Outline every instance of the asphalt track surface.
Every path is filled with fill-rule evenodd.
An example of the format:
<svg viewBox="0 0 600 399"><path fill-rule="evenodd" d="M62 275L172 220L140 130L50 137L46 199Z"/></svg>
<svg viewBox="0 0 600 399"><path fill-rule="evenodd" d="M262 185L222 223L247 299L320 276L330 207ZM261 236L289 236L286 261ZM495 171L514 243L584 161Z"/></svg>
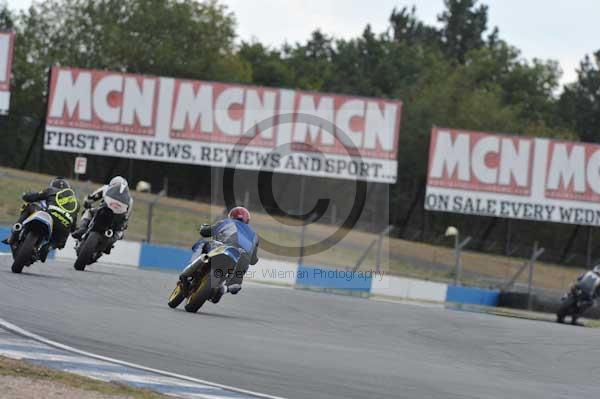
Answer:
<svg viewBox="0 0 600 399"><path fill-rule="evenodd" d="M291 398L555 398L592 397L600 394L600 330L403 304L382 302L247 283L239 296L225 296L219 305L207 304L197 315L167 308L166 300L175 282L175 275L118 266L95 265L85 272L77 272L67 263L54 261L35 265L20 276L10 273L10 257L0 256L0 317L32 332L79 349L151 367L249 390Z"/></svg>

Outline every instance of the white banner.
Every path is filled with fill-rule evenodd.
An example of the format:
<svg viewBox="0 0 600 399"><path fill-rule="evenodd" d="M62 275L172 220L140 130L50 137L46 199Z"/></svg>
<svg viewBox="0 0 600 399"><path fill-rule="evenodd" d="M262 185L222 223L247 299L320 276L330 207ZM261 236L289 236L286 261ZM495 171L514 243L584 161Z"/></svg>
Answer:
<svg viewBox="0 0 600 399"><path fill-rule="evenodd" d="M487 216L585 225L600 226L600 145L528 137L492 134L440 128L434 128L431 136L428 177L425 204L427 210Z"/></svg>
<svg viewBox="0 0 600 399"><path fill-rule="evenodd" d="M210 82L182 80L67 68L52 68L44 149L170 162L273 171L293 174L394 183L396 179L396 159L402 103L395 101Z"/></svg>

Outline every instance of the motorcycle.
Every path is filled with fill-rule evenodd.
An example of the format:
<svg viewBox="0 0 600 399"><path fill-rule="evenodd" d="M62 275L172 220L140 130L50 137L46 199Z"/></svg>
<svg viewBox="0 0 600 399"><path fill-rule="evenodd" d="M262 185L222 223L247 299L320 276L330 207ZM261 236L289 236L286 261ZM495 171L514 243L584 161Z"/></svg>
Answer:
<svg viewBox="0 0 600 399"><path fill-rule="evenodd" d="M206 301L211 301L215 303L220 299L222 290L227 280L233 274L242 254L241 250L218 241L213 240L208 242L210 249L205 254L202 250L204 241L201 241L194 246L194 252L191 263L187 266L195 268L193 275L186 291L180 280L170 296L168 302L169 307L176 308L186 299L185 310L188 312L195 313L203 306Z"/></svg>
<svg viewBox="0 0 600 399"><path fill-rule="evenodd" d="M13 226L13 231L18 232L17 240L11 245L11 250L13 257L13 263L11 269L13 273L21 273L24 267L28 267L39 260L45 261L47 255L50 249L52 238L54 223L54 218L49 210L45 201L38 203L40 209L35 211L21 223L15 223Z"/></svg>
<svg viewBox="0 0 600 399"><path fill-rule="evenodd" d="M600 278L596 275L592 273L587 273L582 280L574 284L566 295L561 298L561 303L557 312L557 322L564 323L564 321L567 316L571 316L571 323L576 326L577 322L577 319L589 308L594 304L594 299L597 286L600 284Z"/></svg>
<svg viewBox="0 0 600 399"><path fill-rule="evenodd" d="M95 263L104 254L109 254L113 247L117 239L113 227L115 224L120 222L118 218L124 218L129 210L130 198L129 190L121 190L119 186L108 187L103 197L103 202L95 211L86 231L82 236L81 239L76 241L75 248L77 258L74 264L75 270L84 271L87 265Z"/></svg>

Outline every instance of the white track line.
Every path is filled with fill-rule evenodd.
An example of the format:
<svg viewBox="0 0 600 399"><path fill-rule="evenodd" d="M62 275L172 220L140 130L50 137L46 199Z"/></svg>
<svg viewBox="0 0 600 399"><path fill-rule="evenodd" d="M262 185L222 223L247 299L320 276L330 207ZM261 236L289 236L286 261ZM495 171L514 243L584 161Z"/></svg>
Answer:
<svg viewBox="0 0 600 399"><path fill-rule="evenodd" d="M286 398L259 393L234 387L211 382L182 375L161 370L151 368L107 357L76 349L72 347L50 340L21 328L5 320L0 319L0 327L19 335L45 344L49 346L64 350L69 352L88 357L120 365L145 371L169 377L214 387L238 393L265 399L284 399Z"/></svg>

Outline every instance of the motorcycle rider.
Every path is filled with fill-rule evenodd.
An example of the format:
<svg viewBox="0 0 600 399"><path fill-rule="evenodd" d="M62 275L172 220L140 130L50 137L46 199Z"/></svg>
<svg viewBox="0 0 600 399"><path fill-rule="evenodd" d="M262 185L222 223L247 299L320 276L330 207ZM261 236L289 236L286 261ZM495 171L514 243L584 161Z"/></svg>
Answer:
<svg viewBox="0 0 600 399"><path fill-rule="evenodd" d="M34 212L43 209L40 201L45 201L47 210L57 222L53 224L52 242L40 249L40 261L45 262L49 251L53 247L59 249L64 248L69 234L75 229L77 222L77 215L79 207L76 196L69 183L64 177L57 177L52 180L47 188L39 192L30 192L22 194L22 199L25 203L21 209L21 213L15 225L21 224ZM2 242L9 245L15 244L18 238L19 232L13 227L12 234Z"/></svg>
<svg viewBox="0 0 600 399"><path fill-rule="evenodd" d="M588 299L591 303L596 298L597 298L600 292L600 265L596 265L592 270L585 273L581 275L577 278L576 286L582 289L585 294L590 293Z"/></svg>
<svg viewBox="0 0 600 399"><path fill-rule="evenodd" d="M576 287L580 289L584 297L581 303L580 307L584 309L594 305L594 300L600 296L600 265L596 265L592 270L578 276L577 281L572 285L571 290ZM572 324L576 324L577 317L573 316ZM559 319L558 322L562 323L564 320Z"/></svg>
<svg viewBox="0 0 600 399"><path fill-rule="evenodd" d="M83 205L86 210L83 214L80 227L76 231L72 233L73 238L80 240L86 232L90 222L102 203L105 194L108 189L117 186L121 192L126 190L129 191L128 183L126 179L120 176L116 176L111 179L108 184L103 186L92 193L88 195ZM114 238L115 241L123 238L124 233L128 226L128 221L133 208L133 199L129 195L129 202L127 212L122 215L116 216L113 226ZM110 254L111 246L110 245L104 253ZM94 203L100 201L97 207L93 207Z"/></svg>
<svg viewBox="0 0 600 399"><path fill-rule="evenodd" d="M249 224L250 220L250 213L245 207L235 207L229 211L227 218L220 220L211 225L207 224L201 225L199 233L203 238L198 241L193 247L194 252L202 246L201 253L209 253L211 242L204 238L212 237L217 241L237 248L241 250L242 256L238 262L232 276L226 281L225 285L221 287L221 291L212 299L212 303L217 303L226 292L236 295L241 290L243 278L250 265L255 265L258 261L257 253L258 249L258 237ZM198 264L192 263L180 274L180 280L183 288L186 293L189 288L189 282L197 268Z"/></svg>

